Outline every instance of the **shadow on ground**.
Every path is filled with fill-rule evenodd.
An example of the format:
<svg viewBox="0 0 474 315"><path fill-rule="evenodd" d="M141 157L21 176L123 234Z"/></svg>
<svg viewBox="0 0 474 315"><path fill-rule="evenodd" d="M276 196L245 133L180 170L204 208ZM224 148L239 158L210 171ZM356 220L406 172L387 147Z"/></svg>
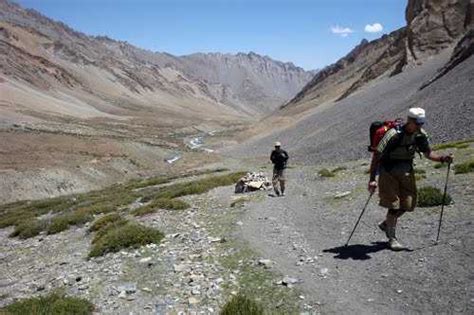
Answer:
<svg viewBox="0 0 474 315"><path fill-rule="evenodd" d="M361 245L361 244L345 246L341 246L323 250L323 252L327 253L331 253L338 254L333 257L339 259L367 260L373 258L369 254L378 252L384 250L389 249L387 242L374 242L370 245Z"/></svg>

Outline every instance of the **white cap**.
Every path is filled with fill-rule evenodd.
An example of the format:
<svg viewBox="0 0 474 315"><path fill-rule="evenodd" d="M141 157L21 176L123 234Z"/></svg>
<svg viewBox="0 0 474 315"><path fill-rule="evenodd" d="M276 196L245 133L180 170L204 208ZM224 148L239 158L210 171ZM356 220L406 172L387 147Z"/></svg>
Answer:
<svg viewBox="0 0 474 315"><path fill-rule="evenodd" d="M413 108L410 108L408 112L408 117L414 119L415 119L418 124L424 124L426 120L425 111L424 109L417 107Z"/></svg>
<svg viewBox="0 0 474 315"><path fill-rule="evenodd" d="M275 141L275 146L277 147L281 146L281 144L278 140L276 143Z"/></svg>

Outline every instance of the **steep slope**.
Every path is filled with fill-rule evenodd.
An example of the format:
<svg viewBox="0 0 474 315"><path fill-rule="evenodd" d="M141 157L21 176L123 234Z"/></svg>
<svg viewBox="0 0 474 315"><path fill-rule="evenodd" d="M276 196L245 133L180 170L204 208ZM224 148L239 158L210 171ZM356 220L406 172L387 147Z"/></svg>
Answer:
<svg viewBox="0 0 474 315"><path fill-rule="evenodd" d="M91 96L97 104L92 106L109 113L100 102L114 103L113 113L131 115L124 104L128 104L135 110L136 106L154 110L161 109L186 115L184 108L189 109L190 118L220 120L225 116L243 117L252 118L267 113L288 100L311 79L312 74L290 64L285 64L253 53L236 55L200 54L182 57L177 57L164 53L155 53L135 47L125 42L116 41L106 37L91 37L75 31L62 23L53 21L32 10L25 10L18 6L5 0L0 0L0 48L3 54L0 68L5 80L25 83L39 90L60 90L69 95L79 90L83 95L78 102L83 101L90 103Z"/></svg>
<svg viewBox="0 0 474 315"><path fill-rule="evenodd" d="M395 75L407 68L422 64L428 59L446 49L450 49L466 32L472 25L472 13L474 6L469 0L436 1L422 0L409 0L406 10L406 16L407 26L377 40L370 42L364 41L346 56L334 64L324 69L309 82L284 108L293 108L293 112L300 112L328 101L337 101L343 99L378 78Z"/></svg>
<svg viewBox="0 0 474 315"><path fill-rule="evenodd" d="M426 127L434 143L473 137L474 105L474 69L472 15L474 4L464 0L442 1L420 1L409 1L407 9L407 26L372 42L364 41L346 56L333 65L321 70L309 84L291 101L278 112L266 119L246 133L242 139L257 135L253 140L231 150L233 156L258 155L267 155L272 143L278 139L292 154L294 163L314 164L323 161L337 161L365 157L368 138L368 127L372 121L405 116L408 108L415 105L426 108L429 122ZM279 126L278 131L271 126Z"/></svg>
<svg viewBox="0 0 474 315"><path fill-rule="evenodd" d="M407 109L412 106L420 106L427 110L428 122L425 127L433 143L470 138L474 138L474 130L471 125L474 120L474 93L472 89L474 78L474 55L470 57L432 84L420 91L420 86L436 74L438 68L442 67L450 58L449 52L444 52L419 66L405 71L398 75L375 82L356 93L336 103L326 103L305 112L299 119L288 124L279 125L279 129L241 144L223 152L233 157L259 156L266 162L274 141L281 141L284 148L288 150L291 163L311 165L327 162L345 161L369 156L367 152L368 138L368 127L372 121L397 117L405 117ZM287 116L282 114L272 118L281 121ZM272 120L267 126L277 124Z"/></svg>
<svg viewBox="0 0 474 315"><path fill-rule="evenodd" d="M219 100L225 103L230 103L253 114L269 113L274 110L280 105L291 99L314 75L315 71L306 71L292 64L275 61L266 56L261 56L255 53L251 52L247 54L241 53L236 55L215 53L207 54L198 53L182 57L182 71L196 78L200 78L209 83L223 85Z"/></svg>

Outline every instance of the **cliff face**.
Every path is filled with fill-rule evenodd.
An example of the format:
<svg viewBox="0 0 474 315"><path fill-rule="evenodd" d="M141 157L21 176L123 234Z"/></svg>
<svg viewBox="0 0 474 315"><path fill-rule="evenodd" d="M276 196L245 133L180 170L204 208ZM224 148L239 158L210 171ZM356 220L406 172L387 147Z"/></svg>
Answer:
<svg viewBox="0 0 474 315"><path fill-rule="evenodd" d="M409 0L406 10L407 32L407 60L409 63L418 60L422 60L434 54L438 53L442 50L451 46L459 37L465 33L466 29L471 22L471 5L470 0Z"/></svg>
<svg viewBox="0 0 474 315"><path fill-rule="evenodd" d="M393 76L402 72L406 66L416 66L444 50L455 46L463 36L467 37L462 40L463 44L454 52L452 64L456 64L473 54L469 48L470 38L466 35L473 24L474 2L469 0L409 0L406 10L406 16L407 26L371 42L364 41L348 54L335 63L323 69L289 102L282 107L304 110L318 105L328 101L339 101L359 90L375 79L387 76ZM448 64L447 69L452 69Z"/></svg>

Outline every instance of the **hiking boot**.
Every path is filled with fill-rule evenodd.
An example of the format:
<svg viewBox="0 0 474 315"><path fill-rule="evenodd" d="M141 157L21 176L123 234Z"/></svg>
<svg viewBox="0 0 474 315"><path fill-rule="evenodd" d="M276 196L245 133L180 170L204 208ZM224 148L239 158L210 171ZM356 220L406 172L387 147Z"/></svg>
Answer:
<svg viewBox="0 0 474 315"><path fill-rule="evenodd" d="M275 192L276 196L280 196L280 192L277 190L275 190Z"/></svg>
<svg viewBox="0 0 474 315"><path fill-rule="evenodd" d="M387 225L385 220L381 222L378 225L379 229L383 232L384 232L387 238L389 238L389 236L387 230Z"/></svg>
<svg viewBox="0 0 474 315"><path fill-rule="evenodd" d="M283 193L282 191L281 196L284 197L285 195L284 191Z"/></svg>
<svg viewBox="0 0 474 315"><path fill-rule="evenodd" d="M399 251L405 249L405 248L396 238L392 238L390 239L389 240L389 246L391 250L395 251Z"/></svg>

